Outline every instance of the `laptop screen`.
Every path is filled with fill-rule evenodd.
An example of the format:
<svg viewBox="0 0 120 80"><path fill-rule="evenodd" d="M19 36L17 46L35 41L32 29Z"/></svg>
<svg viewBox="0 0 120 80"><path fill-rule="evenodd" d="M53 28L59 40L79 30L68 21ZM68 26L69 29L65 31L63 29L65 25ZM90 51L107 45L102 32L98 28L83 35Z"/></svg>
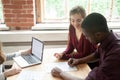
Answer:
<svg viewBox="0 0 120 80"><path fill-rule="evenodd" d="M32 38L32 54L36 56L41 60L42 60L43 48L44 47L43 42L42 42L39 40L35 38Z"/></svg>

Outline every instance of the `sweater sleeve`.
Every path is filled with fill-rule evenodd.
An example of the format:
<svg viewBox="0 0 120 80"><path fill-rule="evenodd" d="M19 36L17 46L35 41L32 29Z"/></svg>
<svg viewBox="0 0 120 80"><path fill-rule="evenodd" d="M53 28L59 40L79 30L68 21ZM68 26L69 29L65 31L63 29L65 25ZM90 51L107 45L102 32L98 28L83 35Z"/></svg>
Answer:
<svg viewBox="0 0 120 80"><path fill-rule="evenodd" d="M69 54L64 54L64 59L75 58L76 59L84 57L90 55L88 54L92 54L96 49L96 46L94 45L90 45L90 47L86 47L86 49L82 52L81 50L81 53L77 52L76 52Z"/></svg>
<svg viewBox="0 0 120 80"><path fill-rule="evenodd" d="M22 54L21 53L20 51L12 53L8 53L7 52L6 57L7 62L9 60L13 60L13 57L16 57Z"/></svg>
<svg viewBox="0 0 120 80"><path fill-rule="evenodd" d="M86 79L87 80L119 80L120 78L120 68L119 70L120 62L120 57L119 59L120 55L119 56L117 51L116 53L111 54L107 56L104 60L104 62L102 62L102 64L98 67L94 68L88 75Z"/></svg>
<svg viewBox="0 0 120 80"><path fill-rule="evenodd" d="M76 52L77 53L69 54L64 54L64 59L74 58L78 59L76 58L80 58L80 54Z"/></svg>
<svg viewBox="0 0 120 80"><path fill-rule="evenodd" d="M91 42L87 40L84 35L82 35L80 41L76 46L80 46L78 47L76 47L76 52L72 53L75 48L75 47L73 46L72 39L70 39L68 45L66 49L63 53L63 55L62 59L77 58L75 59L80 58L81 58L89 55L96 51L97 46L92 44L93 43L89 43Z"/></svg>
<svg viewBox="0 0 120 80"><path fill-rule="evenodd" d="M74 47L72 43L72 40L69 38L66 50L63 52L62 60L63 59L68 59L72 57L71 53L74 51Z"/></svg>
<svg viewBox="0 0 120 80"><path fill-rule="evenodd" d="M70 54L64 54L64 57L67 59L72 58L76 58L76 59L84 57L92 53L96 50L96 46L92 46L88 49L86 49L86 51L82 53L81 51L81 53L77 52ZM82 57L82 54L86 54L84 55Z"/></svg>

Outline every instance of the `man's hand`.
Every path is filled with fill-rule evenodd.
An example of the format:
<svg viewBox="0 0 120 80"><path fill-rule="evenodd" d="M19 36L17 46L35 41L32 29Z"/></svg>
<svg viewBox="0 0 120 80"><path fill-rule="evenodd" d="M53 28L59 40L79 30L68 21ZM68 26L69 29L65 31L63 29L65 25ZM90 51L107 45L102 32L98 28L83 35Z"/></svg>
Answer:
<svg viewBox="0 0 120 80"><path fill-rule="evenodd" d="M63 80L83 80L83 79L75 77L65 72L64 72L60 69L56 67L57 68L53 68L51 72L52 76L60 78Z"/></svg>
<svg viewBox="0 0 120 80"><path fill-rule="evenodd" d="M51 72L52 76L57 77L61 78L59 77L61 77L60 74L62 71L62 70L56 67L52 69Z"/></svg>
<svg viewBox="0 0 120 80"><path fill-rule="evenodd" d="M73 67L84 62L81 61L83 60L71 58L68 60L68 65L72 67Z"/></svg>

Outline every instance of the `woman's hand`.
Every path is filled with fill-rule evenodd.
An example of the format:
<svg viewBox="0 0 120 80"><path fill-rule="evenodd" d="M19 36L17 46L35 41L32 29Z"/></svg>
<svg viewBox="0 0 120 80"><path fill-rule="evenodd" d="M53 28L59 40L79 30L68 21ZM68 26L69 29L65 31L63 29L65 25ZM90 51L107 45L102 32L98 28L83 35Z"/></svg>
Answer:
<svg viewBox="0 0 120 80"><path fill-rule="evenodd" d="M57 59L61 59L63 55L62 53L55 53L54 55Z"/></svg>
<svg viewBox="0 0 120 80"><path fill-rule="evenodd" d="M20 72L21 72L22 69L16 64L14 63L11 69L7 70L4 72L4 76L7 77L14 75Z"/></svg>
<svg viewBox="0 0 120 80"><path fill-rule="evenodd" d="M51 72L52 76L57 77L61 78L59 77L61 77L60 74L62 71L62 70L56 67L52 69Z"/></svg>
<svg viewBox="0 0 120 80"><path fill-rule="evenodd" d="M21 55L27 55L32 53L32 49L31 48L26 50L20 51L21 53Z"/></svg>

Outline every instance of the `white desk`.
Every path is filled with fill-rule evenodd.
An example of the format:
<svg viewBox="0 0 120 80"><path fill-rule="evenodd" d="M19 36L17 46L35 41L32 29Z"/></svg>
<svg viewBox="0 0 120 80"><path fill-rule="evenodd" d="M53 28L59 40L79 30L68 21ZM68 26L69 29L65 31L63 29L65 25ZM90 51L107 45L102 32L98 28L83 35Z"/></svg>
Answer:
<svg viewBox="0 0 120 80"><path fill-rule="evenodd" d="M33 66L31 67L24 68L24 70L29 70L38 71L45 72L43 71L45 67L44 68L45 64L53 62L58 62L60 61L56 59L53 55L53 53L58 52L60 52L64 50L65 49L61 49L57 48L55 49L45 49L44 51L44 55L42 64ZM86 77L91 70L90 69L88 65L86 64L82 64L77 66L78 70L76 71L67 72L77 77L84 78ZM44 79L45 80L62 80L54 77L52 77L52 75L50 73L46 73ZM7 78L7 80L16 80L16 79L18 76L18 74Z"/></svg>

